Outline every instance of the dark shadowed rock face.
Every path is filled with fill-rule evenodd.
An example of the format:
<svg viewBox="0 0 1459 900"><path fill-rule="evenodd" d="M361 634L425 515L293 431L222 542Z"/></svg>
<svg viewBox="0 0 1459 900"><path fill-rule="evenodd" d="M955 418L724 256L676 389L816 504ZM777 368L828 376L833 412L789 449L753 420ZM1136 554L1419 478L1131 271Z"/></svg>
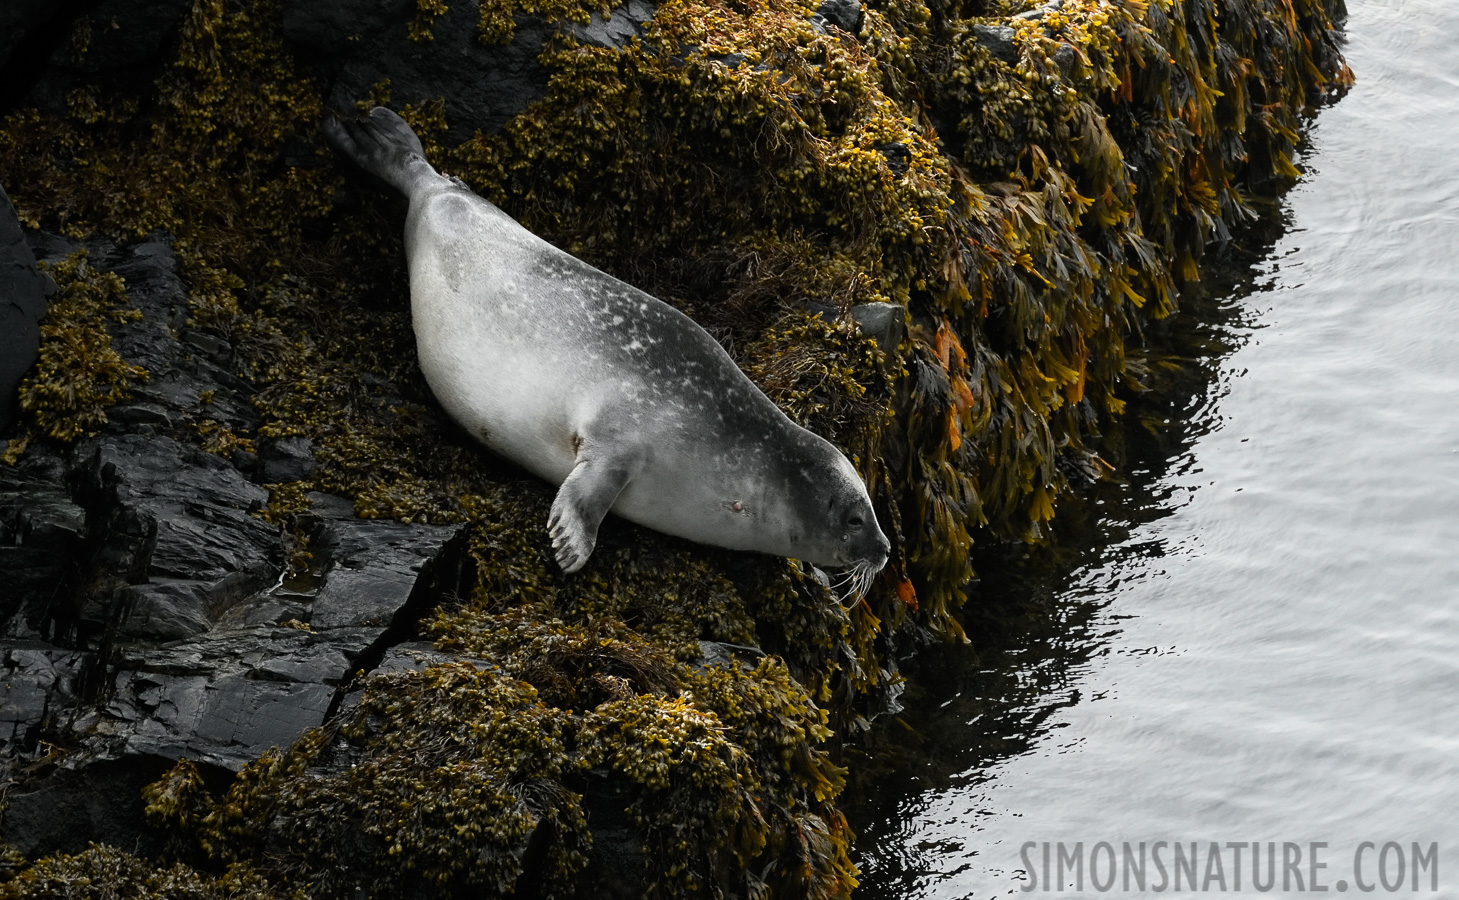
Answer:
<svg viewBox="0 0 1459 900"><path fill-rule="evenodd" d="M519 16L513 41L503 45L485 45L478 40L478 14L476 4L454 4L430 25L431 41L412 40L408 29L417 12L415 0L291 0L285 4L283 26L285 38L304 70L318 79L330 107L344 110L370 95L373 86L387 78L394 103L416 103L444 98L452 143L469 138L478 130L498 131L508 120L545 95L548 72L536 59L553 28L534 16Z"/></svg>
<svg viewBox="0 0 1459 900"><path fill-rule="evenodd" d="M48 57L84 4L82 0L5 0L0 5L0 113L17 104L30 89Z"/></svg>
<svg viewBox="0 0 1459 900"><path fill-rule="evenodd" d="M193 0L58 0L26 17L25 33L5 60L0 60L0 71L11 79L0 91L0 103L32 105L59 114L67 109L67 97L74 89L98 83L147 93L170 49L175 49L177 32ZM5 96L18 88L25 96ZM24 8L30 0L20 0Z"/></svg>
<svg viewBox="0 0 1459 900"><path fill-rule="evenodd" d="M110 325L117 352L151 373L130 399L111 408L103 432L65 448L34 444L18 466L0 468L0 751L0 785L9 789L0 835L29 854L83 848L89 839L131 847L141 833L141 787L180 756L232 770L324 722L356 670L372 670L391 646L411 637L418 616L466 583L462 528L360 520L347 500L315 493L297 524L313 555L307 572L286 573L286 535L258 516L270 494L223 457L205 452L192 440L190 426L206 417L244 435L258 426L248 384L225 370L226 344L187 332L187 301L168 242L156 240L123 249L102 241L87 244L93 266L122 275L141 321ZM286 439L267 445L251 474L272 483L306 478L313 464L306 441ZM37 256L58 260L78 248L66 239L38 234L32 240ZM41 747L66 748L60 758L38 759Z"/></svg>
<svg viewBox="0 0 1459 900"><path fill-rule="evenodd" d="M649 0L632 0L613 9L607 18L595 12L590 24L551 23L536 15L516 14L513 37L503 45L482 43L476 3L453 3L416 38L410 33L418 15L416 0L284 0L281 21L283 37L296 62L319 84L328 105L343 110L372 95L375 86L387 82L395 104L445 100L450 142L459 143L481 130L495 132L545 94L549 71L537 61L546 41L561 29L587 44L619 47L636 35L657 9ZM6 0L0 7L0 72L10 77L0 88L0 110L23 103L56 113L65 112L67 95L81 85L104 83L128 87L143 95L161 71L192 0L103 0L87 12L85 2L40 3L35 0ZM840 10L855 0L831 0Z"/></svg>
<svg viewBox="0 0 1459 900"><path fill-rule="evenodd" d="M49 283L37 270L12 204L0 186L0 440L4 437L14 422L17 411L16 391L23 376L36 359L39 338L38 323L44 312ZM0 35L4 34L4 15L0 13Z"/></svg>
<svg viewBox="0 0 1459 900"><path fill-rule="evenodd" d="M57 4L52 0L6 0L5 4L0 4L0 68L6 64L15 50L29 37L53 15Z"/></svg>
<svg viewBox="0 0 1459 900"><path fill-rule="evenodd" d="M453 4L429 25L430 40L412 39L409 26L418 14L415 0L287 0L282 24L285 38L300 64L324 86L327 104L341 111L372 95L372 87L388 78L392 101L397 104L444 100L451 144L470 138L479 130L495 132L545 94L550 71L537 60L549 38L562 30L585 44L619 48L638 35L657 9L655 2L633 0L614 6L607 17L595 11L587 25L548 22L536 15L515 14L513 37L503 45L482 43L477 4Z"/></svg>
<svg viewBox="0 0 1459 900"><path fill-rule="evenodd" d="M24 823L24 827L8 828L5 837L18 851L29 856L53 852L77 853L85 850L91 841L136 849L140 852L155 852L160 842L151 839L146 830L140 796L143 788L163 774L172 761L158 758L137 758L97 762L82 769L57 771L33 782L31 789L11 793L5 820Z"/></svg>

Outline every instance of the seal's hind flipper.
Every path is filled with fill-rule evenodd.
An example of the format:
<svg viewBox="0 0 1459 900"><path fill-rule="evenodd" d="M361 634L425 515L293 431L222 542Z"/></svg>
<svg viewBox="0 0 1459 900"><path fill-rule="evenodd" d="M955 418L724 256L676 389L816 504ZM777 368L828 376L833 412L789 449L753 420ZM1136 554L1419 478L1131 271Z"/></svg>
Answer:
<svg viewBox="0 0 1459 900"><path fill-rule="evenodd" d="M428 167L421 142L410 126L400 116L384 107L375 107L366 116L353 118L329 115L321 123L321 130L332 147L366 172L383 180L407 196L421 166Z"/></svg>
<svg viewBox="0 0 1459 900"><path fill-rule="evenodd" d="M600 524L632 476L631 468L611 461L580 454L576 464L562 484L553 503L548 523L548 529L558 563L566 573L575 572L583 566L593 551Z"/></svg>

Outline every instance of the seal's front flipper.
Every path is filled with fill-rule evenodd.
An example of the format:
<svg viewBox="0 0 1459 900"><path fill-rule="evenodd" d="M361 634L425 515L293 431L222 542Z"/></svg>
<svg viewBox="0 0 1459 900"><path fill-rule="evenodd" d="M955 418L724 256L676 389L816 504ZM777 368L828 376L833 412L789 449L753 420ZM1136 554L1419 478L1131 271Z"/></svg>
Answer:
<svg viewBox="0 0 1459 900"><path fill-rule="evenodd" d="M552 506L548 527L557 561L566 573L575 572L583 566L593 551L599 526L611 507L630 480L632 473L629 467L606 460L579 456L578 461L561 486Z"/></svg>

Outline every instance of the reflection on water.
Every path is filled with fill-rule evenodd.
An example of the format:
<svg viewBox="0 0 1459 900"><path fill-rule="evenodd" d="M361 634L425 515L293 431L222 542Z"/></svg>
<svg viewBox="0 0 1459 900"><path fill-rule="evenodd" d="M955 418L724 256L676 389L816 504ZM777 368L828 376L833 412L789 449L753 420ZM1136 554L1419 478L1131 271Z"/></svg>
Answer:
<svg viewBox="0 0 1459 900"><path fill-rule="evenodd" d="M981 552L979 589L965 616L976 648L943 648L915 660L909 709L851 763L862 779L848 795L866 898L965 898L1017 893L1024 842L1327 841L1332 849L1327 885L1344 878L1361 841L1438 842L1445 891L1459 890L1459 506L1459 84L1459 6L1444 0L1351 0L1349 60L1360 79L1353 91L1315 124L1307 178L1261 232L1233 251L1232 263L1153 337L1148 394L1109 450L1125 481L1103 484L1060 508L1057 537L1050 547Z"/></svg>
<svg viewBox="0 0 1459 900"><path fill-rule="evenodd" d="M849 795L849 813L861 838L867 879L859 896L914 897L927 888L925 859L982 855L977 840L970 840L993 801L979 786L995 777L997 762L1031 751L1065 753L1083 738L1050 732L1069 727L1054 714L1083 701L1105 700L1110 689L1086 678L1091 662L1112 652L1151 657L1175 648L1115 646L1123 615L1107 607L1122 581L1166 556L1166 540L1137 531L1164 518L1181 505L1188 489L1162 477L1191 469L1190 446L1196 438L1219 426L1218 403L1234 373L1221 368L1226 357L1245 342L1258 323L1256 260L1266 259L1285 224L1276 209L1226 251L1205 283L1187 292L1181 302L1182 314L1154 326L1145 362L1150 392L1132 400L1121 432L1108 435L1104 452L1122 474L1062 503L1050 543L1036 547L981 548L976 567L982 576L975 597L961 618L977 646L932 648L907 664L910 686L904 715L880 727L866 748L852 750L857 781ZM954 790L969 798L970 821L952 820L946 834L921 834L902 826L924 807L927 793Z"/></svg>

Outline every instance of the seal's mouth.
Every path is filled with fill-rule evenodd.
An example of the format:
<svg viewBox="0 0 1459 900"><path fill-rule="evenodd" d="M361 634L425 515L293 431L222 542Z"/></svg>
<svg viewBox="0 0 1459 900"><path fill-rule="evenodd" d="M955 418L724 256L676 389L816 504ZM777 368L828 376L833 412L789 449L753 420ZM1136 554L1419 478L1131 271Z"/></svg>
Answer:
<svg viewBox="0 0 1459 900"><path fill-rule="evenodd" d="M868 591L875 576L887 562L884 557L880 563L875 563L870 560L857 561L849 568L837 574L830 582L831 592L843 606L850 605L861 600Z"/></svg>

